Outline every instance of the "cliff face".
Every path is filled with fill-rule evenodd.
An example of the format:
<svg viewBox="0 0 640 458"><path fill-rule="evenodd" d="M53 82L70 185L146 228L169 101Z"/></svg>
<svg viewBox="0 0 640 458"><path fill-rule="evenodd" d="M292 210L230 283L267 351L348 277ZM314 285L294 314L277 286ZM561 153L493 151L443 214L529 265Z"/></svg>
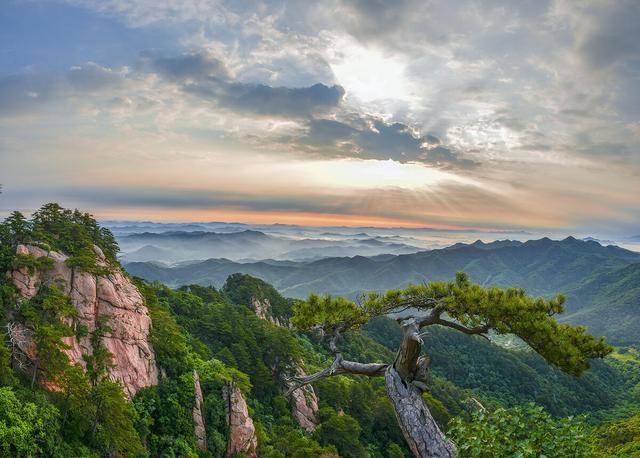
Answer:
<svg viewBox="0 0 640 458"><path fill-rule="evenodd" d="M198 372L194 368L193 375L195 398L194 406L192 411L194 424L194 431L196 438L196 443L199 449L203 451L207 450L207 441L206 430L204 420L204 399L202 391Z"/></svg>
<svg viewBox="0 0 640 458"><path fill-rule="evenodd" d="M265 298L261 300L254 297L251 298L252 305L257 316L263 320L268 321L277 326L282 327L291 327L289 323L285 322L287 321L273 316L271 312L271 305L269 299Z"/></svg>
<svg viewBox="0 0 640 458"><path fill-rule="evenodd" d="M318 422L316 417L319 409L318 404L318 399L314 389L311 385L307 385L289 394L288 398L292 411L292 415L298 424L306 430L311 431L315 430ZM251 298L252 304L257 316L262 319L270 322L275 325L285 327L277 317L275 320L271 314L271 305L268 299L260 300L256 298ZM305 370L299 364L295 372L295 376L306 376ZM287 391L289 387L286 381L283 385L283 391Z"/></svg>
<svg viewBox="0 0 640 458"><path fill-rule="evenodd" d="M86 369L83 355L91 355L93 351L89 336L96 328L98 317L107 317L107 324L111 331L102 336L102 343L112 355L112 366L107 373L109 378L122 383L128 396L132 397L141 388L157 384L158 374L153 350L148 340L151 325L151 321L142 296L138 290L119 269L113 268L109 274L101 275L94 275L66 265L67 256L59 252L48 252L36 246L18 245L17 255L31 255L37 257L47 257L53 260L53 265L50 269L30 271L23 267L8 273L13 283L19 290L22 296L27 299L34 297L42 285L55 285L67 295L78 312L71 325L76 326L85 326L88 331L88 336L77 338L73 336L64 338L64 342L70 347L66 352L72 364L79 364ZM98 247L94 247L99 267L109 267L103 253ZM28 330L16 323L15 328L24 335L30 334ZM25 338L22 347L33 349L33 345ZM26 350L26 356L31 356Z"/></svg>
<svg viewBox="0 0 640 458"><path fill-rule="evenodd" d="M289 400L291 407L293 416L297 423L307 431L314 431L318 423L317 419L317 415L319 408L317 395L311 385L307 385L292 392L289 396ZM301 377L307 376L305 371L299 366L295 375Z"/></svg>
<svg viewBox="0 0 640 458"><path fill-rule="evenodd" d="M227 450L227 456L231 457L237 454L243 454L248 458L257 458L257 439L254 424L249 414L246 402L239 388L232 384L228 384L224 391L225 401L227 405L227 421L229 428L229 434Z"/></svg>

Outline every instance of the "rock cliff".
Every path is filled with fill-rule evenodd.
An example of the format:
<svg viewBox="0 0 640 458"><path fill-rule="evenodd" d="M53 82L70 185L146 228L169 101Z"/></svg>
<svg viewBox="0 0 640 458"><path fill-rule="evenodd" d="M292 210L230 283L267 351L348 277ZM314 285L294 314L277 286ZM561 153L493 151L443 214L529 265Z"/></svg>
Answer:
<svg viewBox="0 0 640 458"><path fill-rule="evenodd" d="M293 416L297 423L307 431L314 431L317 425L318 399L314 389L310 384L294 391L288 397ZM275 325L285 327L278 318L274 318L271 313L271 305L268 299L259 299L252 297L251 301L255 312L258 317ZM295 370L295 375L299 377L307 376L300 363ZM288 383L283 383L283 391L287 391L289 387Z"/></svg>
<svg viewBox="0 0 640 458"><path fill-rule="evenodd" d="M204 400L198 373L194 368L193 376L195 395L195 401L193 409L194 432L196 437L196 443L199 449L203 451L207 450L207 443L206 430L204 420Z"/></svg>
<svg viewBox="0 0 640 458"><path fill-rule="evenodd" d="M253 421L249 414L246 402L239 388L233 384L229 383L225 388L224 393L225 401L227 405L227 423L229 427L229 433L227 451L227 456L231 457L237 454L242 454L248 458L257 458L257 438Z"/></svg>
<svg viewBox="0 0 640 458"><path fill-rule="evenodd" d="M69 324L75 328L85 326L89 334L83 337L65 337L64 341L69 347L66 352L72 364L79 364L86 369L86 365L83 355L91 355L93 350L90 338L98 323L98 317L105 317L109 330L102 338L102 345L112 354L112 366L108 371L108 378L122 383L128 396L132 397L141 388L157 384L158 376L154 352L148 340L151 325L151 321L141 293L122 272L119 268L109 266L100 248L94 247L98 266L106 268L110 272L103 275L95 275L68 266L65 261L69 258L65 254L53 251L49 252L37 246L25 245L18 245L16 254L51 258L52 264L51 268L30 270L25 266L7 273L25 300L35 296L43 285L56 285L66 294L77 311L77 315ZM21 348L27 357L32 357L35 351L33 343L29 341L30 330L17 323L12 323L15 334L22 337Z"/></svg>
<svg viewBox="0 0 640 458"><path fill-rule="evenodd" d="M292 392L289 396L289 402L291 406L293 417L300 426L309 432L315 430L318 423L317 416L319 408L317 395L311 385L307 385ZM300 365L296 372L296 376L301 377L307 376L305 372Z"/></svg>
<svg viewBox="0 0 640 458"><path fill-rule="evenodd" d="M268 321L277 326L282 327L291 327L286 319L273 316L271 310L271 305L269 299L265 298L261 300L254 297L251 298L252 305L257 316L263 320Z"/></svg>

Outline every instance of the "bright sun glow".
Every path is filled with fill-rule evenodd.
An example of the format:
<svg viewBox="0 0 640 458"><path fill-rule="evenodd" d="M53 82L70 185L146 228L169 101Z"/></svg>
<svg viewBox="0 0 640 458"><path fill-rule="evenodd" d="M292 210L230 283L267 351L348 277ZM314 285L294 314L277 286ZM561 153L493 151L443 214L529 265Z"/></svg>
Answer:
<svg viewBox="0 0 640 458"><path fill-rule="evenodd" d="M409 100L411 97L410 84L405 75L406 63L398 56L386 55L379 50L361 46L351 39L337 38L334 49L330 54L330 65L339 83L344 86L348 94L352 94L362 101L367 102L383 99Z"/></svg>
<svg viewBox="0 0 640 458"><path fill-rule="evenodd" d="M395 187L413 189L437 185L443 181L458 180L456 176L449 173L427 167L420 164L410 163L402 163L391 160L372 160L340 159L342 160L303 162L292 165L306 177L310 184L325 187L348 189L365 189Z"/></svg>

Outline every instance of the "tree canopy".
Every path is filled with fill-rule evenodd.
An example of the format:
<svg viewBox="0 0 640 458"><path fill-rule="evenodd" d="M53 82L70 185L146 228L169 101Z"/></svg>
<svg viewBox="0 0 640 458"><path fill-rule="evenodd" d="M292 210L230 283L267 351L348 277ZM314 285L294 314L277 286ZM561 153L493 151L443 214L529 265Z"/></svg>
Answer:
<svg viewBox="0 0 640 458"><path fill-rule="evenodd" d="M300 330L319 330L328 340L329 349L335 357L331 366L315 374L293 378L292 389L338 374L385 376L388 393L394 405L399 422L410 448L417 457L457 457L457 450L440 432L420 394L429 389L427 372L430 361L428 355L421 355L424 334L420 331L427 326L440 325L467 334L489 338L491 333L516 335L551 364L571 375L578 376L590 367L590 359L606 357L613 349L601 338L597 339L587 333L585 328L558 323L554 317L563 312L564 297L560 295L550 299L529 297L521 288L485 288L471 282L465 273L458 273L453 281L440 281L366 295L358 303L339 297L311 295L307 301L299 301L294 304L292 322ZM365 363L345 360L339 348L339 341L343 333L359 328L373 318L393 313L402 327L402 340L394 361L387 363Z"/></svg>

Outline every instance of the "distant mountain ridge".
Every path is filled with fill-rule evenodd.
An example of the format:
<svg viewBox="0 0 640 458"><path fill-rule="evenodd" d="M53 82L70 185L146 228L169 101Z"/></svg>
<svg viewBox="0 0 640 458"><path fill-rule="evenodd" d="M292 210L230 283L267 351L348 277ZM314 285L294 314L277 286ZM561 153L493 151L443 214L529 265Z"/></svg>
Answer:
<svg viewBox="0 0 640 458"><path fill-rule="evenodd" d="M640 263L640 254L614 246L603 246L594 241L581 241L571 236L558 242L545 238L523 242L503 241L488 243L457 244L447 248L394 256L380 256L372 258L361 256L327 258L309 262L281 262L266 261L239 263L224 259L212 259L172 268L152 263L128 263L124 266L131 274L175 286L190 283L219 286L233 273L240 272L259 277L272 284L285 296L304 297L313 292L348 296L354 298L365 291L380 291L405 285L452 278L458 270L468 272L472 280L486 286L517 286L525 288L530 294L548 296L558 293L568 293L567 319L587 325L598 330L620 343L640 341L633 327L640 312L640 289L634 281L637 272L633 265ZM608 293L588 294L595 285L607 286ZM610 320L602 319L602 309Z"/></svg>
<svg viewBox="0 0 640 458"><path fill-rule="evenodd" d="M365 234L339 239L297 238L280 235L273 235L250 229L231 232L186 231L146 232L124 235L117 238L122 252L121 259L125 262L142 261L160 261L171 264L191 260L202 260L210 258L226 258L238 261L271 258L283 260L312 260L324 257L351 255L403 254L416 252L422 249L385 238L378 238Z"/></svg>

